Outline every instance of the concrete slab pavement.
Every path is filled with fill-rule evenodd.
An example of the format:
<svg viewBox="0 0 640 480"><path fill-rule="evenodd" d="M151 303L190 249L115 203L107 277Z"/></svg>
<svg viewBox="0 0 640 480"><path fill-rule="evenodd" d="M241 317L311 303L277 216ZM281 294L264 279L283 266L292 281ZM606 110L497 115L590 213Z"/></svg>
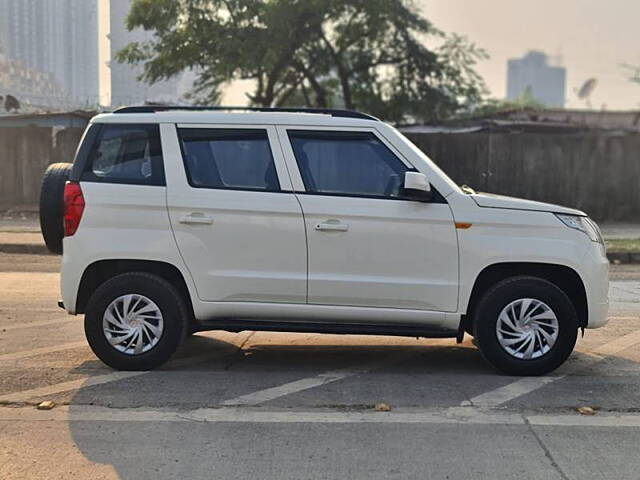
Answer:
<svg viewBox="0 0 640 480"><path fill-rule="evenodd" d="M459 347L449 340L330 335L209 332L192 336L169 364L154 372L114 372L97 360L83 341L82 317L69 317L55 307L58 292L57 257L30 255L0 255L0 358L0 478L123 478L248 478L452 478L638 479L637 447L640 437L640 314L636 293L640 288L640 266L613 266L612 292L612 320L606 328L585 333L568 363L548 378L514 397L514 384L522 379L500 375L488 366L468 339ZM481 394L493 395L501 389L511 392L506 401L478 407L470 401ZM595 417L580 416L574 409L585 404L599 409ZM53 400L58 405L51 411L38 411L34 407L40 400ZM376 412L373 407L378 401L390 404L392 412ZM26 257L39 257L32 264L18 261Z"/></svg>
<svg viewBox="0 0 640 480"><path fill-rule="evenodd" d="M11 254L25 254L48 255L50 254L44 243L41 233L25 232L0 232L0 253Z"/></svg>
<svg viewBox="0 0 640 480"><path fill-rule="evenodd" d="M606 223L598 225L599 226L605 239L635 239L640 238L640 223Z"/></svg>
<svg viewBox="0 0 640 480"><path fill-rule="evenodd" d="M40 233L39 214L37 210L23 210L17 209L19 210L0 210L0 232L8 232L23 233L27 232L36 233Z"/></svg>

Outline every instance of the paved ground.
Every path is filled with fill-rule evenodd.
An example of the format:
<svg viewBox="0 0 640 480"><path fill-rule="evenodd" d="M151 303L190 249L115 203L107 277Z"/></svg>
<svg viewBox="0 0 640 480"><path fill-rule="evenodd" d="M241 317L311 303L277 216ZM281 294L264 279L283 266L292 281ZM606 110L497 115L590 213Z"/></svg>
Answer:
<svg viewBox="0 0 640 480"><path fill-rule="evenodd" d="M40 233L39 218L39 214L34 211L22 211L0 210L0 232L29 233Z"/></svg>
<svg viewBox="0 0 640 480"><path fill-rule="evenodd" d="M551 376L525 379L500 375L487 366L469 340L458 346L451 340L423 340L383 337L253 333L205 333L190 338L173 361L158 372L114 372L97 361L84 342L80 318L68 317L54 306L58 296L57 256L0 255L0 479L171 478L342 479L346 478L487 479L507 478L546 479L639 479L640 403L640 267L632 266L613 267L611 323L604 329L586 332L569 362ZM54 400L58 406L49 412L33 408L40 400ZM599 410L595 416L580 416L574 409L587 405ZM373 406L383 401L392 407L391 412L376 412Z"/></svg>
<svg viewBox="0 0 640 480"><path fill-rule="evenodd" d="M626 223L607 223L599 225L604 237L608 239L635 239L640 238L640 224Z"/></svg>

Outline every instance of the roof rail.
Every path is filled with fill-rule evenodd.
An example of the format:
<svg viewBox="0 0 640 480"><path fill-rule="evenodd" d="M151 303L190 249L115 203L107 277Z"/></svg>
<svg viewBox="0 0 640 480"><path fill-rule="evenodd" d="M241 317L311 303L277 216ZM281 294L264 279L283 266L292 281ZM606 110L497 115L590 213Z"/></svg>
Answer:
<svg viewBox="0 0 640 480"><path fill-rule="evenodd" d="M136 113L153 113L167 111L236 111L263 112L286 113L297 113L320 114L330 115L334 117L351 118L365 119L369 120L380 121L377 118L367 114L355 111L339 109L305 108L254 107L232 106L176 106L154 105L145 105L141 106L131 106L118 108L112 112L117 114Z"/></svg>

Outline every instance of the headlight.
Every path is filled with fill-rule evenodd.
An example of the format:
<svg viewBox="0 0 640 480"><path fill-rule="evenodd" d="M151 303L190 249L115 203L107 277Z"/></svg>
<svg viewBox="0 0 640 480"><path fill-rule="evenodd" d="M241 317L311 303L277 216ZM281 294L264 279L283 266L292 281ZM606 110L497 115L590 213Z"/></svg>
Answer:
<svg viewBox="0 0 640 480"><path fill-rule="evenodd" d="M554 215L568 227L578 230L586 234L590 240L597 243L604 244L603 238L597 225L589 218L580 216L563 214L556 214Z"/></svg>

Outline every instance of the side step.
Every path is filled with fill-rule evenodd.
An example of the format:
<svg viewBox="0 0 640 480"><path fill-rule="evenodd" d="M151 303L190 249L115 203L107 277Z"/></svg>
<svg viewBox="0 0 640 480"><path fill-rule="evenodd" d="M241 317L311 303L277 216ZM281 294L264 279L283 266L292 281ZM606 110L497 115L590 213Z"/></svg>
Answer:
<svg viewBox="0 0 640 480"><path fill-rule="evenodd" d="M456 338L458 333L456 330L445 330L416 325L403 325L399 324L389 325L356 324L338 323L289 322L279 321L257 320L234 320L224 319L222 320L198 321L193 326L193 331L225 330L230 332L257 331L287 332L306 333L348 334L369 335L378 335L435 338Z"/></svg>

